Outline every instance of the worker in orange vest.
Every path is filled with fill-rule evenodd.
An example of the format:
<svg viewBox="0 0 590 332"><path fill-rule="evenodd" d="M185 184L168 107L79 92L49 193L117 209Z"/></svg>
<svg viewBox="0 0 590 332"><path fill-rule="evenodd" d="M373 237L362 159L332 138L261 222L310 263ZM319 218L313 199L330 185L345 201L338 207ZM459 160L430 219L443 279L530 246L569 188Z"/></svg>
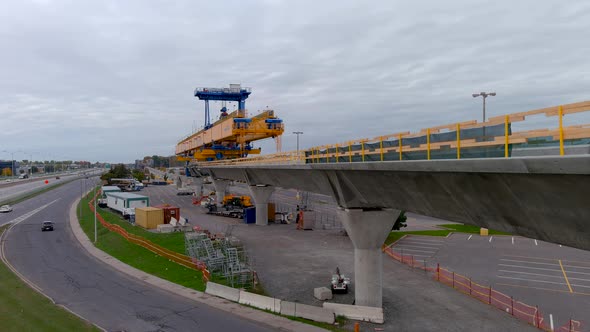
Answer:
<svg viewBox="0 0 590 332"><path fill-rule="evenodd" d="M304 228L304 220L303 215L304 217L303 210L298 207L300 206L297 206L297 215L296 219L297 227L298 230L303 230Z"/></svg>

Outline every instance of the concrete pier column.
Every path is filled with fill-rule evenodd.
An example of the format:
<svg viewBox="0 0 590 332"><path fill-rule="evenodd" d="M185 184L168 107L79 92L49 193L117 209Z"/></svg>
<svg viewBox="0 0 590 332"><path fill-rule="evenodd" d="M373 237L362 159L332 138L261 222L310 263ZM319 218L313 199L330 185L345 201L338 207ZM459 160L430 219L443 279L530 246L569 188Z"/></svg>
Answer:
<svg viewBox="0 0 590 332"><path fill-rule="evenodd" d="M355 300L355 305L375 307L382 307L382 268L383 270L382 258L383 254L381 248L400 212L399 210L389 209L368 210L358 209L339 209L338 214L353 244L354 250L354 268L355 274L354 278Z"/></svg>
<svg viewBox="0 0 590 332"><path fill-rule="evenodd" d="M250 191L254 199L256 210L256 225L268 225L268 201L271 195L275 188L271 186L261 185L250 185Z"/></svg>
<svg viewBox="0 0 590 332"><path fill-rule="evenodd" d="M195 191L194 192L197 197L202 197L203 193L203 187L204 177L196 177L198 178L193 178L193 183L195 187Z"/></svg>
<svg viewBox="0 0 590 332"><path fill-rule="evenodd" d="M219 205L221 205L223 201L224 196L226 195L227 187L229 186L230 182L229 180L219 179L213 179L213 184L214 184L217 203Z"/></svg>

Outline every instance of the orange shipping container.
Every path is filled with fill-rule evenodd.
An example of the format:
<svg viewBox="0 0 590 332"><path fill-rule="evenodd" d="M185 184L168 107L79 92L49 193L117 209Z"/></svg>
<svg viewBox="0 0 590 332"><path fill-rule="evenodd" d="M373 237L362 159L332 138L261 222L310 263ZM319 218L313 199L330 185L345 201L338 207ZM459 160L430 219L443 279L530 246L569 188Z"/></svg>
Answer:
<svg viewBox="0 0 590 332"><path fill-rule="evenodd" d="M164 212L161 208L147 207L140 208L135 208L135 223L140 226L147 229L153 229L157 228L157 225L164 223Z"/></svg>

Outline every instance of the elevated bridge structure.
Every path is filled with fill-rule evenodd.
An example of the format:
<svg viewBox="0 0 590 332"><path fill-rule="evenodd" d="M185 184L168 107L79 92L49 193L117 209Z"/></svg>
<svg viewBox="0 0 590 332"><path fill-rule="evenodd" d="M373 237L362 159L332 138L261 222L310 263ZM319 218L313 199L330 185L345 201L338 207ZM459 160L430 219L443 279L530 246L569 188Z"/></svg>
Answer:
<svg viewBox="0 0 590 332"><path fill-rule="evenodd" d="M590 111L590 101L492 118L484 123L468 122L425 129L415 134L401 133L307 149L299 153L293 152L241 159L194 164L189 169L194 176L211 175L219 195L223 195L230 180L249 183L258 211L266 211L266 205L274 187L289 188L331 195L340 207L339 216L353 243L355 254L355 297L357 305L382 307L382 256L380 248L401 211L408 211L430 216L503 231L590 251L590 156L589 152L590 124L563 125L564 115ZM555 120L556 129L538 129L512 133L511 124L541 113ZM257 225L267 225L267 216L261 213L257 217Z"/></svg>

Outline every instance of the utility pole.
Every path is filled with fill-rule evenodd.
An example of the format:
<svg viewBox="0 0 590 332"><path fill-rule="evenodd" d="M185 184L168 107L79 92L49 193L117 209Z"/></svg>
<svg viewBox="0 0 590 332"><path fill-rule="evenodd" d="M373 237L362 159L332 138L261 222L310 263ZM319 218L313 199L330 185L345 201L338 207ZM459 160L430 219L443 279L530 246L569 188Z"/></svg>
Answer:
<svg viewBox="0 0 590 332"><path fill-rule="evenodd" d="M300 131L296 131L292 133L296 135L297 135L297 158L298 162L300 160L299 151L299 135L301 135L304 133Z"/></svg>

